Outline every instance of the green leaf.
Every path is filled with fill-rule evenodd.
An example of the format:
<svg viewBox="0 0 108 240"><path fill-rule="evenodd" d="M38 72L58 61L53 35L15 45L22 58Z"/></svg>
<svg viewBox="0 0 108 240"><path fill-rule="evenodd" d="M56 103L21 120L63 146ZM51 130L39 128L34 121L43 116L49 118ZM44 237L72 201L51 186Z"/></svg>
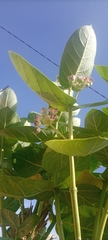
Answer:
<svg viewBox="0 0 108 240"><path fill-rule="evenodd" d="M31 146L23 148L18 150L14 153L13 152L12 159L13 167L17 174L22 177L29 177L38 173L43 170L42 163L42 159L44 151L43 149L39 148L39 146L38 144L35 148Z"/></svg>
<svg viewBox="0 0 108 240"><path fill-rule="evenodd" d="M93 231L94 222L95 218L93 217L85 218L87 217L82 217L81 220L81 224L84 236L84 240L89 239L91 239Z"/></svg>
<svg viewBox="0 0 108 240"><path fill-rule="evenodd" d="M102 177L106 180L108 181L108 166L102 174Z"/></svg>
<svg viewBox="0 0 108 240"><path fill-rule="evenodd" d="M36 231L36 240L46 240L48 236L47 229L46 227L42 227L44 228L38 232L38 228ZM31 239L30 238L30 240L31 240Z"/></svg>
<svg viewBox="0 0 108 240"><path fill-rule="evenodd" d="M13 111L15 112L17 108L17 99L16 95L12 89L8 87L4 90L3 90L0 96L0 109L7 107L8 107Z"/></svg>
<svg viewBox="0 0 108 240"><path fill-rule="evenodd" d="M38 224L39 220L39 217L37 215L33 214L31 215L25 219L23 223L21 225L18 230L18 237L21 238L27 235L28 233L32 231L34 227Z"/></svg>
<svg viewBox="0 0 108 240"><path fill-rule="evenodd" d="M72 224L72 215L71 214L67 215L69 216L63 217L62 221L64 229L68 232L71 232L71 234L74 230L74 228ZM73 239L73 238L72 237L72 239Z"/></svg>
<svg viewBox="0 0 108 240"><path fill-rule="evenodd" d="M27 118L20 118L21 122L21 125L19 124L21 126L31 126L31 124L28 120Z"/></svg>
<svg viewBox="0 0 108 240"><path fill-rule="evenodd" d="M40 115L42 115L36 112L32 111L28 114L28 118L27 116L29 122L32 123L34 123L34 120L37 114Z"/></svg>
<svg viewBox="0 0 108 240"><path fill-rule="evenodd" d="M65 180L67 180L68 177L69 179L70 173L69 164L68 167L64 169L60 174L59 172L58 178L58 182L60 185L60 187L62 183L63 184ZM68 182L70 183L69 180ZM66 183L67 183L67 182L66 181ZM69 186L69 185L68 184L68 186Z"/></svg>
<svg viewBox="0 0 108 240"><path fill-rule="evenodd" d="M90 160L90 172L92 173L101 166L100 161L99 163L98 159L95 158L94 154L90 154L92 155L89 155L91 159Z"/></svg>
<svg viewBox="0 0 108 240"><path fill-rule="evenodd" d="M76 171L83 171L85 169L90 169L91 155L89 155L85 157L81 156L76 156L75 159L75 167Z"/></svg>
<svg viewBox="0 0 108 240"><path fill-rule="evenodd" d="M36 197L37 197L38 200L38 197L42 199L41 200L45 199L49 199L52 195L53 197L54 187L53 182L52 182L45 180L33 180L25 178L10 176L1 174L3 173L1 171L0 173L0 194L1 196L5 196L17 198L29 198L31 197L32 199Z"/></svg>
<svg viewBox="0 0 108 240"><path fill-rule="evenodd" d="M66 154L66 155L81 156L85 156L89 154L93 153L107 146L108 144L108 140L99 136L95 137L87 138L78 139L76 139L70 140L71 139L63 140L53 140L46 142L46 145L50 148L59 153Z"/></svg>
<svg viewBox="0 0 108 240"><path fill-rule="evenodd" d="M68 107L69 105L72 106L76 101L76 100L65 93L58 87L49 79L44 75L37 69L30 64L23 58L19 55L15 53L10 51L9 54L13 64L18 72L22 78L32 90L36 92L43 100L53 107L56 108L61 111L65 111Z"/></svg>
<svg viewBox="0 0 108 240"><path fill-rule="evenodd" d="M108 100L104 100L106 101L92 103L84 104L76 106L73 106L72 110L75 111L77 109L82 108L86 108L99 106L108 104Z"/></svg>
<svg viewBox="0 0 108 240"><path fill-rule="evenodd" d="M6 197L8 198L3 199L3 203L1 204L3 204L3 208L11 211L16 212L18 210L19 206L19 201L13 198Z"/></svg>
<svg viewBox="0 0 108 240"><path fill-rule="evenodd" d="M58 153L54 151L49 148L47 148L45 152L42 160L42 164L45 169L49 172L56 173L54 172L58 173L61 172L68 167L69 163L69 157L65 155Z"/></svg>
<svg viewBox="0 0 108 240"><path fill-rule="evenodd" d="M98 206L101 192L101 190L97 187L93 185L89 184L84 184L84 183L82 184L77 184L78 192L78 198L79 206L84 205L94 206L94 205ZM64 189L62 190L61 188L60 195L60 201L66 203L70 208L71 206L71 201L70 196L69 189Z"/></svg>
<svg viewBox="0 0 108 240"><path fill-rule="evenodd" d="M102 112L104 112L108 117L108 108L102 108Z"/></svg>
<svg viewBox="0 0 108 240"><path fill-rule="evenodd" d="M87 113L85 120L85 128L87 128L93 130L101 131L106 132L108 131L108 118L102 111L94 109L91 110L91 111Z"/></svg>
<svg viewBox="0 0 108 240"><path fill-rule="evenodd" d="M106 147L99 151L93 154L94 158L99 162L100 162L100 164L106 167L108 167L108 146L106 146Z"/></svg>
<svg viewBox="0 0 108 240"><path fill-rule="evenodd" d="M0 240L13 240L15 239L11 238L0 237Z"/></svg>
<svg viewBox="0 0 108 240"><path fill-rule="evenodd" d="M93 206L81 205L79 208L79 212L81 217L86 217L87 218L92 217L96 215L96 208L92 207Z"/></svg>
<svg viewBox="0 0 108 240"><path fill-rule="evenodd" d="M17 215L16 213L15 215L15 213L11 211L6 209L2 209L1 212L2 218L4 222L5 222L7 226L9 226L13 228L19 227L20 225L20 220Z"/></svg>
<svg viewBox="0 0 108 240"><path fill-rule="evenodd" d="M102 178L96 177L87 170L85 169L86 170L82 171L77 180L77 184L86 184L93 185L97 187L102 190L103 188L104 180Z"/></svg>
<svg viewBox="0 0 108 240"><path fill-rule="evenodd" d="M100 76L108 83L108 66L102 66L98 65L96 66L95 64L95 67Z"/></svg>
<svg viewBox="0 0 108 240"><path fill-rule="evenodd" d="M0 110L0 129L2 129L10 126L16 123L22 122L20 120L20 119L16 113L8 107L6 107L1 109Z"/></svg>
<svg viewBox="0 0 108 240"><path fill-rule="evenodd" d="M93 185L89 184L82 183L84 184L79 184L77 185L78 189L78 193L79 205L85 204L94 205L98 206L101 192L101 190L97 187Z"/></svg>
<svg viewBox="0 0 108 240"><path fill-rule="evenodd" d="M70 233L68 233L70 232L66 233L65 240L75 239L74 234L74 232ZM84 239L82 240L86 240L88 239Z"/></svg>
<svg viewBox="0 0 108 240"><path fill-rule="evenodd" d="M69 39L64 50L61 61L59 75L61 85L68 89L69 85L69 82L67 78L69 76L73 74L74 75L78 75L88 77L90 76L94 65L94 60L96 52L96 37L93 29L92 26L84 26L79 29L75 31Z"/></svg>
<svg viewBox="0 0 108 240"><path fill-rule="evenodd" d="M14 126L4 129L0 130L0 135L6 137L6 138L15 139L16 141L20 140L18 141L29 142L39 142L40 139L38 137L35 132L35 128L31 126L24 126L18 127L20 126L12 127Z"/></svg>
<svg viewBox="0 0 108 240"><path fill-rule="evenodd" d="M17 142L14 138L14 141L13 139L9 139L3 138L3 142L2 139L2 138L0 135L0 146L3 150L4 148L3 154L3 158L2 167L5 168L10 168L8 169L12 168L12 164L11 157L16 145L17 145L16 141Z"/></svg>
<svg viewBox="0 0 108 240"><path fill-rule="evenodd" d="M35 127L31 126L13 126L13 125L10 127L5 129L1 129L0 131L0 135L4 137L5 137L7 142L12 142L14 143L18 141L29 142L40 142L42 139L43 143L45 141L51 140L55 135L55 132L50 129L46 129L41 131L39 134L36 134L36 130Z"/></svg>

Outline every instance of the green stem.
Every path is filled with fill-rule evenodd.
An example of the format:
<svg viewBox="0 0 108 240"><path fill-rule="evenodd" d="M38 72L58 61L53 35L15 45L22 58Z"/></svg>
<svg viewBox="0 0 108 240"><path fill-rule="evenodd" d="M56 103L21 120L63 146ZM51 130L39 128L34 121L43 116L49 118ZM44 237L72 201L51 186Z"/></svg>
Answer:
<svg viewBox="0 0 108 240"><path fill-rule="evenodd" d="M2 170L3 158L4 151L3 146L3 137L1 137L1 142L0 155L0 167Z"/></svg>
<svg viewBox="0 0 108 240"><path fill-rule="evenodd" d="M6 228L2 220L2 237L6 237Z"/></svg>
<svg viewBox="0 0 108 240"><path fill-rule="evenodd" d="M75 236L75 240L81 240L81 231L80 222L79 211L78 204L77 191L75 175L75 169L74 158L73 156L69 156L70 170L70 193L72 209L73 218L74 226ZM73 139L73 130L72 113L72 107L69 107L69 139Z"/></svg>
<svg viewBox="0 0 108 240"><path fill-rule="evenodd" d="M2 218L2 216L1 216L0 216L1 220L1 227L2 237L6 237L6 227L4 222ZM4 198L0 197L0 214L1 215L1 211L3 207L2 206L3 199Z"/></svg>
<svg viewBox="0 0 108 240"><path fill-rule="evenodd" d="M15 240L19 240L18 236L16 235L18 235L17 231L17 227L16 229L15 236Z"/></svg>
<svg viewBox="0 0 108 240"><path fill-rule="evenodd" d="M52 125L50 125L52 129L53 128L54 129L56 133L60 135L63 139L66 139L64 135L57 129Z"/></svg>
<svg viewBox="0 0 108 240"><path fill-rule="evenodd" d="M100 239L96 236L98 236L99 226L101 216L103 208L103 206L105 199L107 185L107 181L105 181L103 185L103 188L101 192L99 203L99 209L96 215L94 225L93 231L93 235L92 240L94 240L98 239L98 240Z"/></svg>
<svg viewBox="0 0 108 240"><path fill-rule="evenodd" d="M56 222L58 230L58 233L60 240L65 240L64 235L62 222L61 218L60 207L59 198L59 194L57 189L55 189L55 195L54 193L55 201L56 215ZM57 174L55 174L55 186L57 186Z"/></svg>
<svg viewBox="0 0 108 240"><path fill-rule="evenodd" d="M42 211L43 207L43 203L45 202L41 201L40 200L37 212L37 214L40 218Z"/></svg>
<svg viewBox="0 0 108 240"><path fill-rule="evenodd" d="M39 205L39 201L37 199L36 202L33 213L36 214L37 214Z"/></svg>
<svg viewBox="0 0 108 240"><path fill-rule="evenodd" d="M1 215L1 211L3 207L2 205L3 201L3 197L0 197L0 217L1 225L2 237L6 237L6 227L3 220ZM1 141L0 146L1 144L0 151L0 166L1 174L3 174L2 168L3 166L3 156L4 152L3 145L3 137L1 137Z"/></svg>
<svg viewBox="0 0 108 240"><path fill-rule="evenodd" d="M47 231L45 235L45 238L47 238L51 232L54 227L56 222L55 218L54 218L50 225L47 229Z"/></svg>
<svg viewBox="0 0 108 240"><path fill-rule="evenodd" d="M79 92L76 92L74 97L77 99Z"/></svg>
<svg viewBox="0 0 108 240"><path fill-rule="evenodd" d="M108 199L107 199L104 210L103 210L101 219L98 231L97 238L98 240L102 240L104 232L105 227L108 217Z"/></svg>
<svg viewBox="0 0 108 240"><path fill-rule="evenodd" d="M24 219L24 200L23 197L20 201L21 211L21 223L23 223Z"/></svg>

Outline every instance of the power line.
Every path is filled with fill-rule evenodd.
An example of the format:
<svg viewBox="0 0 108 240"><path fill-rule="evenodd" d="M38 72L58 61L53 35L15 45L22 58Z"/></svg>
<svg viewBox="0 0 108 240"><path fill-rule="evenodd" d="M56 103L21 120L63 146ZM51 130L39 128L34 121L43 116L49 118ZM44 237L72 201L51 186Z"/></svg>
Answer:
<svg viewBox="0 0 108 240"><path fill-rule="evenodd" d="M89 88L99 95L106 99L107 101L108 99L107 97L106 97L102 94L97 91L91 87L89 87Z"/></svg>
<svg viewBox="0 0 108 240"><path fill-rule="evenodd" d="M5 28L1 26L0 27L0 28L15 38L21 42L34 51L44 58L51 63L57 67L58 67L60 66L53 61L37 50L27 43L21 39L11 32ZM97 91L91 87L89 87L90 89L102 97L108 100L108 98L106 97L102 94Z"/></svg>
<svg viewBox="0 0 108 240"><path fill-rule="evenodd" d="M59 67L59 65L54 62L43 54L34 48L24 41L12 33L6 29L4 27L0 26L1 29L5 31L18 40L24 44L31 49L37 53L50 62L56 66Z"/></svg>

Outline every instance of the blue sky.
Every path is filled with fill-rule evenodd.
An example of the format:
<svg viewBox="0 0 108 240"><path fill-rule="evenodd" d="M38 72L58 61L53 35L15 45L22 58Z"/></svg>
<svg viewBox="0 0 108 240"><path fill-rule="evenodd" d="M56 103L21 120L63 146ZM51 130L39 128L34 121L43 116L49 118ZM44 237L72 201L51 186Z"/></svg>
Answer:
<svg viewBox="0 0 108 240"><path fill-rule="evenodd" d="M108 17L107 11L108 7L108 2L100 0L75 0L77 1L55 0L18 0L14 1L10 0L0 0L0 25L2 26L20 38L39 51L59 65L65 45L68 39L74 31L84 25L92 25L96 34L97 40L97 53L95 61L95 64L99 65L108 65L108 35L107 33ZM20 117L26 117L30 111L41 111L41 108L46 105L22 80L14 68L9 58L8 51L11 50L20 54L52 80L54 81L58 73L59 69L22 43L1 29L0 30L0 76L1 74L0 88L3 88L8 85L15 91L18 99L18 109L17 111ZM89 89L84 89L80 94L78 98L78 102L79 104L106 100ZM92 74L92 78L94 79L94 83L93 88L95 89L107 97L107 84L98 75L95 69ZM83 109L78 116L82 118L82 124L86 113L90 109Z"/></svg>
<svg viewBox="0 0 108 240"><path fill-rule="evenodd" d="M97 52L95 62L98 65L108 65L108 1L100 0L74 0L42 0L0 0L0 25L8 30L36 49L59 65L63 50L68 39L75 30L85 25L92 25L97 37ZM8 53L9 50L15 51L21 55L52 80L55 80L59 70L58 68L39 55L35 52L0 28L0 89L8 85L15 91L18 99L18 109L17 111L20 117L26 117L30 111L35 111L40 112L41 108L45 106L45 104L22 80L14 68L10 60ZM87 103L106 100L89 89L84 89L80 94L78 98L78 104ZM93 88L107 97L108 91L108 86L106 82L100 78L95 69L92 74L92 78L94 79L94 83ZM83 109L79 115L83 122L85 115L89 109Z"/></svg>

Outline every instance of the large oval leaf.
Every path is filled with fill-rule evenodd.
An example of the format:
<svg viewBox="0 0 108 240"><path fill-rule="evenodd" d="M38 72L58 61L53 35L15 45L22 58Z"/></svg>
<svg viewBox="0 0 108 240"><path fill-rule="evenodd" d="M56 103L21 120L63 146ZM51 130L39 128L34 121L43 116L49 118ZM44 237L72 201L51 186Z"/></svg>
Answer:
<svg viewBox="0 0 108 240"><path fill-rule="evenodd" d="M91 155L86 156L85 157L83 156L76 156L75 159L75 167L76 171L80 172L84 170L85 169L90 169L91 163Z"/></svg>
<svg viewBox="0 0 108 240"><path fill-rule="evenodd" d="M55 133L56 132L51 131L51 129L46 129L43 131L42 131L38 134L36 134L36 132L35 127L31 126L14 126L13 128L13 126L8 128L2 129L0 131L0 136L6 137L7 141L15 143L15 139L16 141L20 140L18 141L29 142L40 142L42 138L42 141L47 141L53 138Z"/></svg>
<svg viewBox="0 0 108 240"><path fill-rule="evenodd" d="M12 177L7 175L3 175L1 171L0 173L0 195L3 196L18 198L34 198L38 196L39 198L41 195L41 200L46 199L48 199L53 195L54 191L54 184L49 181L45 180L34 180L18 177Z"/></svg>
<svg viewBox="0 0 108 240"><path fill-rule="evenodd" d="M77 180L77 184L88 184L93 185L99 188L100 189L104 188L103 187L104 182L103 178L96 177L87 170L83 170L85 171L82 171Z"/></svg>
<svg viewBox="0 0 108 240"><path fill-rule="evenodd" d="M7 107L9 107L11 110L16 111L17 107L17 99L16 95L13 90L9 87L8 87L2 91L0 97L0 109Z"/></svg>
<svg viewBox="0 0 108 240"><path fill-rule="evenodd" d="M16 215L18 214L16 214L12 211L6 209L2 209L1 212L2 218L7 226L11 226L13 228L21 226L20 225L20 220L18 216Z"/></svg>
<svg viewBox="0 0 108 240"><path fill-rule="evenodd" d="M86 116L85 121L85 128L87 128L93 130L99 131L108 132L108 116L101 111L100 110L92 109L91 112L90 110Z"/></svg>
<svg viewBox="0 0 108 240"><path fill-rule="evenodd" d="M78 198L79 206L84 205L89 205L91 206L92 204L96 204L98 207L100 195L101 191L101 189L96 186L89 184L83 183L79 183L81 184L77 184L78 194ZM71 207L71 201L70 196L69 189L64 189L62 190L61 188L60 195L60 199L61 201L66 203L67 205Z"/></svg>
<svg viewBox="0 0 108 240"><path fill-rule="evenodd" d="M73 74L88 77L90 76L94 65L94 60L96 52L96 37L93 29L92 26L84 26L74 32L68 41L64 50L61 61L59 75L61 85L67 88L69 87L69 83L67 77Z"/></svg>
<svg viewBox="0 0 108 240"><path fill-rule="evenodd" d="M108 146L107 146L103 149L102 149L99 151L93 154L93 157L99 162L100 162L101 165L105 167L108 167Z"/></svg>
<svg viewBox="0 0 108 240"><path fill-rule="evenodd" d="M32 90L36 92L40 97L50 105L55 108L57 108L61 111L65 111L68 107L69 105L73 106L73 105L76 101L76 100L65 93L58 87L49 79L44 75L37 69L30 64L23 58L19 55L13 52L10 52L10 57L14 66L22 78Z"/></svg>
<svg viewBox="0 0 108 240"><path fill-rule="evenodd" d="M98 65L96 66L95 64L95 67L100 76L108 83L108 66L102 66Z"/></svg>
<svg viewBox="0 0 108 240"><path fill-rule="evenodd" d="M53 173L57 172L57 173L61 172L66 169L69 165L69 160L68 156L58 153L54 151L49 148L47 148L45 152L42 160L42 164L47 171L49 172L53 172Z"/></svg>
<svg viewBox="0 0 108 240"><path fill-rule="evenodd" d="M12 155L12 161L13 167L15 171L18 175L22 177L26 177L26 178L36 174L43 170L43 168L41 164L42 163L42 159L44 151L44 150L39 148L38 146L34 148L35 147L30 146L28 147L24 147L26 148L19 149L15 152Z"/></svg>
<svg viewBox="0 0 108 240"><path fill-rule="evenodd" d="M0 109L0 129L3 129L17 123L20 123L21 121L17 114L12 110L8 107L7 107Z"/></svg>
<svg viewBox="0 0 108 240"><path fill-rule="evenodd" d="M54 140L48 141L47 140L46 145L55 151L59 153L65 154L71 156L85 156L92 153L96 152L101 149L108 145L108 139L103 138L99 136L95 137L87 138L80 139L76 139L70 140L69 139L65 140Z"/></svg>
<svg viewBox="0 0 108 240"><path fill-rule="evenodd" d="M35 132L35 128L31 126L23 126L19 127L15 126L17 127L12 127L0 130L0 135L5 137L8 138L17 140L25 142L39 142L40 139L38 137Z"/></svg>
<svg viewBox="0 0 108 240"><path fill-rule="evenodd" d="M31 215L25 219L25 220L21 225L18 230L18 237L21 238L25 236L32 231L35 226L36 228L36 226L39 222L39 216L35 215L37 214L33 214Z"/></svg>
<svg viewBox="0 0 108 240"><path fill-rule="evenodd" d="M4 198L2 204L4 209L10 210L11 211L16 212L20 206L19 201L13 198L6 197L8 198Z"/></svg>

